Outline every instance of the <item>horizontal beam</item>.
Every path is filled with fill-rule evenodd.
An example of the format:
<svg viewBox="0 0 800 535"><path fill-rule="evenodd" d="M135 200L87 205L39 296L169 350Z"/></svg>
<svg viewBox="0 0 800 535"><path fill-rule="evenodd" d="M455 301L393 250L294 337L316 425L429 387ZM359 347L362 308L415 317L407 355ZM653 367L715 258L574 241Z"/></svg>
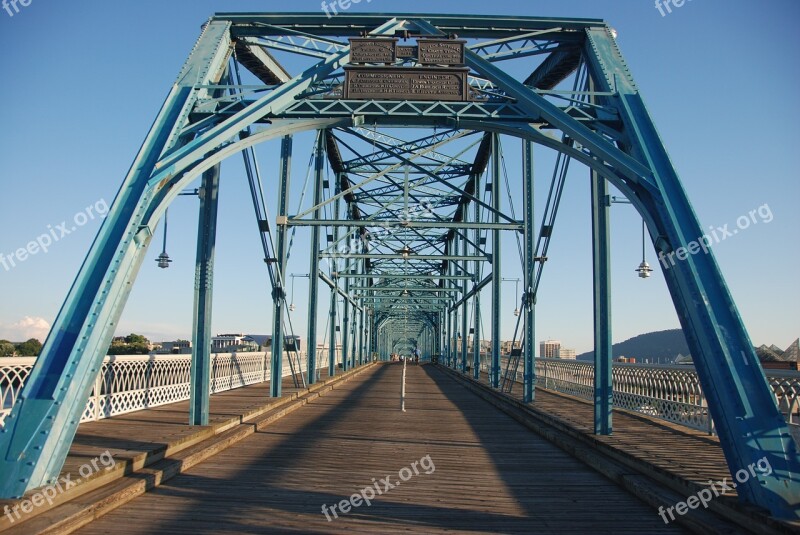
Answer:
<svg viewBox="0 0 800 535"><path fill-rule="evenodd" d="M420 228L453 229L512 230L520 232L524 231L524 223L520 221L516 223L468 222L438 221L430 221L382 220L378 221L372 220L318 220L289 217L287 221L288 226L363 227L404 228ZM284 221L279 220L279 224Z"/></svg>
<svg viewBox="0 0 800 535"><path fill-rule="evenodd" d="M343 258L356 259L387 260L430 261L441 261L445 260L452 261L490 261L490 255L484 256L439 255L409 255L405 256L401 254L347 254L327 253L321 252L319 258L332 259L345 259Z"/></svg>
<svg viewBox="0 0 800 535"><path fill-rule="evenodd" d="M233 23L232 33L237 36L281 35L292 29L302 30L317 35L358 37L391 19L406 20L420 19L429 22L444 33L456 33L461 37L499 37L539 30L582 30L594 27L603 27L607 24L601 19L470 15L423 14L405 13L338 13L334 18L321 11L317 13L251 13L221 12L214 15L213 20L229 21ZM556 33L575 39L574 32L560 31ZM553 39L555 34L543 35L543 39Z"/></svg>
<svg viewBox="0 0 800 535"><path fill-rule="evenodd" d="M450 287L446 288L436 287L406 287L400 286L398 287L379 287L363 288L359 289L357 295L372 292L400 292L407 291L411 292L415 291L420 292L428 292L432 293L441 292L460 292L464 290L460 287Z"/></svg>
<svg viewBox="0 0 800 535"><path fill-rule="evenodd" d="M391 279L414 280L472 280L475 278L470 275L449 275L431 274L417 275L396 273L390 274L383 274L379 273L375 274L348 274L340 273L338 278L365 279Z"/></svg>

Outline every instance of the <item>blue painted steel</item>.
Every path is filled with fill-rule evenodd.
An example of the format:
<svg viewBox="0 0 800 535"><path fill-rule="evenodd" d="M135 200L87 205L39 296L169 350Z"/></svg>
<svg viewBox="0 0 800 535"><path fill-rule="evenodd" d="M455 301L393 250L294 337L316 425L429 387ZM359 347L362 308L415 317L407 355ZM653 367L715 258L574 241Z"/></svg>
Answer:
<svg viewBox="0 0 800 535"><path fill-rule="evenodd" d="M338 312L337 297L339 289L339 280L338 276L339 266L339 258L333 258L329 261L333 263L333 280L334 286L331 290L329 315L330 313L329 360L329 366L328 373L329 377L333 377L336 373L337 329L337 316ZM332 219L338 221L340 212L341 198L337 198L334 204ZM333 227L333 243L337 243L339 239L339 225ZM341 189L341 183L337 175L334 191L338 194Z"/></svg>
<svg viewBox="0 0 800 535"><path fill-rule="evenodd" d="M493 231L492 246L492 319L491 326L492 327L490 385L496 389L500 387L501 311L501 286L502 282L501 269L501 232L497 229ZM500 192L501 174L500 149L500 137L495 132L492 136L492 175L491 182L492 204L494 211L492 215L494 222L499 222L499 213L502 209Z"/></svg>
<svg viewBox="0 0 800 535"><path fill-rule="evenodd" d="M473 328L474 332L473 345L473 379L480 380L480 368L481 364L480 351L480 340L481 336L480 321L480 293L475 291L473 297ZM480 253L480 246L481 230L477 228L474 231L474 249L476 256ZM474 274L473 289L474 290L478 282L480 263L476 261L473 265ZM474 221L481 221L481 207L479 203L474 203ZM481 185L480 176L475 176L475 192L481 191Z"/></svg>
<svg viewBox="0 0 800 535"><path fill-rule="evenodd" d="M352 356L350 345L351 324L350 321L350 303L346 298L343 303L342 326L342 368L343 372L350 369L350 360ZM344 279L344 290L345 294L350 295L350 278ZM350 272L350 257L344 258L344 273ZM338 260L333 260L338 263Z"/></svg>
<svg viewBox="0 0 800 535"><path fill-rule="evenodd" d="M220 172L220 165L217 165L203 174L202 184L198 194L200 200L195 277L194 308L190 394L190 406L189 421L190 425L209 425L211 373L211 343L213 283L214 260L217 222Z"/></svg>
<svg viewBox="0 0 800 535"><path fill-rule="evenodd" d="M148 179L162 153L178 142L178 133L198 96L194 86L218 82L226 67L229 53L229 22L216 22L208 24L170 92L140 150L73 284L44 344L41 354L0 434L0 497L20 497L25 491L55 481L64 462L82 413L136 275L149 245L156 220L144 221L147 207L159 192L148 185Z"/></svg>
<svg viewBox="0 0 800 535"><path fill-rule="evenodd" d="M282 391L284 344L284 330L283 323L284 309L286 305L286 287L287 275L286 271L287 255L287 238L288 226L282 221L276 226L277 242L275 250L276 274L276 285L273 289L273 321L270 390L271 397L277 398L281 397ZM278 203L278 218L284 218L288 216L289 204L289 189L291 174L292 144L292 136L284 136L281 146Z"/></svg>
<svg viewBox="0 0 800 535"><path fill-rule="evenodd" d="M609 227L610 215L609 190L607 181L592 170L591 175L591 203L593 246L594 359L595 364L594 387L594 433L601 435L608 435L612 433L612 413L613 405L612 372L611 298L610 287L610 234Z"/></svg>
<svg viewBox="0 0 800 535"><path fill-rule="evenodd" d="M359 366L365 364L365 354L367 350L367 338L368 326L366 322L366 311L363 307L359 312L359 348L358 361L357 363Z"/></svg>
<svg viewBox="0 0 800 535"><path fill-rule="evenodd" d="M468 343L469 336L468 333L468 309L469 303L468 299L463 299L463 303L460 308L462 313L461 334L461 346L460 373L466 373L467 369ZM462 255L467 257L468 241L466 238L466 229L460 239L461 245ZM462 270L464 273L468 272L467 261L462 261ZM467 286L465 283L463 286L462 298L467 295Z"/></svg>
<svg viewBox="0 0 800 535"><path fill-rule="evenodd" d="M712 253L708 250L667 265L664 274L692 354L694 363L730 469L733 475L756 462L766 460L773 470L768 474L758 473L737 486L737 492L743 500L765 507L778 517L800 518L800 455L764 375L750 339ZM587 30L586 52L592 77L601 91L617 92L615 100L627 137L630 153L651 170L650 180L657 190L639 188L633 195L623 190L645 219L655 247L661 258L667 258L680 248L703 239L704 233L626 65L608 27Z"/></svg>
<svg viewBox="0 0 800 535"><path fill-rule="evenodd" d="M309 307L307 321L307 343L308 367L307 372L308 384L315 384L318 378L317 365L317 320L319 279L317 275L319 271L319 245L320 227L313 227L311 239L311 255L309 273ZM314 202L317 207L322 200L322 191L323 187L325 147L324 140L325 130L318 130L315 149L314 186ZM314 218L320 217L320 208L314 211Z"/></svg>
<svg viewBox="0 0 800 535"><path fill-rule="evenodd" d="M523 309L525 316L523 356L523 402L528 403L534 401L535 391L535 352L536 348L535 337L535 303L533 291L536 261L536 237L534 199L534 174L533 145L530 141L522 139L523 152L522 156L523 164L523 191L525 207L525 229L524 234L525 248L524 267L523 265L525 297Z"/></svg>

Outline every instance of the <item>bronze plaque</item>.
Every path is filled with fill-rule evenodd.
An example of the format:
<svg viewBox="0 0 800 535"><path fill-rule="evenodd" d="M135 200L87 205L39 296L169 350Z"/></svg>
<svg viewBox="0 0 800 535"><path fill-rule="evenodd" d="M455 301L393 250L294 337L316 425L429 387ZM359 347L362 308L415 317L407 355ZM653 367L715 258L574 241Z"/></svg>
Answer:
<svg viewBox="0 0 800 535"><path fill-rule="evenodd" d="M432 101L467 101L469 94L467 75L469 68L435 68L357 67L345 67L345 80L343 98L349 99L409 100Z"/></svg>
<svg viewBox="0 0 800 535"><path fill-rule="evenodd" d="M466 41L461 40L441 39L418 39L418 47L419 51L418 60L421 65L446 65L455 66L464 65L465 61L465 47Z"/></svg>
<svg viewBox="0 0 800 535"><path fill-rule="evenodd" d="M351 38L350 43L351 47L350 58L350 63L394 63L396 57L396 50L397 38Z"/></svg>

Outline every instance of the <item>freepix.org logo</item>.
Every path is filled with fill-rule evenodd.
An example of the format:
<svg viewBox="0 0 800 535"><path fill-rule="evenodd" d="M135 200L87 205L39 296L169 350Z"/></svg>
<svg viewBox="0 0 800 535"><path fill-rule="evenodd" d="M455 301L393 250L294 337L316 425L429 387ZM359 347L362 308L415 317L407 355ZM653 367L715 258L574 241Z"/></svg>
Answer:
<svg viewBox="0 0 800 535"><path fill-rule="evenodd" d="M2 9L11 17L20 12L20 6L25 7L30 6L33 0L2 0Z"/></svg>

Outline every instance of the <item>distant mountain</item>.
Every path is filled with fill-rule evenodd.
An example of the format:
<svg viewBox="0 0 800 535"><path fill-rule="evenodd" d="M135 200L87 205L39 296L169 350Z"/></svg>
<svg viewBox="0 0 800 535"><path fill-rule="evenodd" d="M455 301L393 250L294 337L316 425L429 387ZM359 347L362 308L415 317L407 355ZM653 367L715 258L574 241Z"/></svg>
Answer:
<svg viewBox="0 0 800 535"><path fill-rule="evenodd" d="M689 348L681 329L667 330L642 334L619 343L613 344L612 349L613 357L623 356L636 358L637 363L644 363L644 362L665 364L672 363L679 354L688 356ZM593 352L587 352L577 356L577 360L590 361L594 359Z"/></svg>

